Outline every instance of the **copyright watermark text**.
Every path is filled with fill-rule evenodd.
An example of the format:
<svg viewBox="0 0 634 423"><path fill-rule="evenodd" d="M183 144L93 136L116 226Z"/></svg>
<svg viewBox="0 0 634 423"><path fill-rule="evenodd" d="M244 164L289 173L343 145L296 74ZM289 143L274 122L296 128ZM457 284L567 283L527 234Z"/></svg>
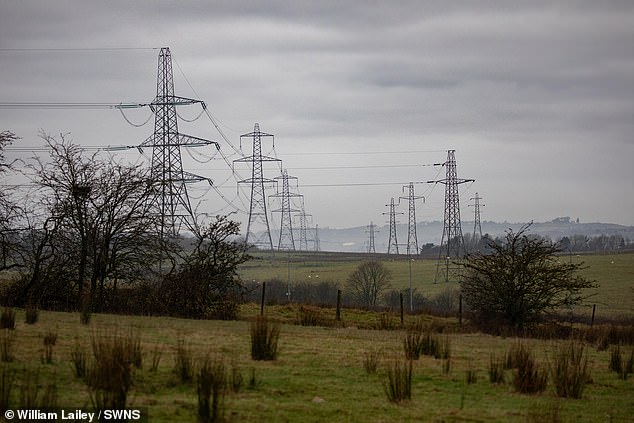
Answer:
<svg viewBox="0 0 634 423"><path fill-rule="evenodd" d="M4 412L4 417L6 421L20 422L21 421L62 421L85 422L122 421L121 420L147 422L147 413L140 409L109 409L103 410L61 409L53 411L34 409L9 409Z"/></svg>

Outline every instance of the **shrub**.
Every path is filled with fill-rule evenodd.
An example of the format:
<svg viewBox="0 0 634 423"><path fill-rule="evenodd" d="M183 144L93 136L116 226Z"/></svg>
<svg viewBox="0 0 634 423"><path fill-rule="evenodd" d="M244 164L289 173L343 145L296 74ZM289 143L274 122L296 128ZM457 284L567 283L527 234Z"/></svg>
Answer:
<svg viewBox="0 0 634 423"><path fill-rule="evenodd" d="M364 352L363 366L367 374L375 374L377 370L378 366L379 359L381 352L380 350L376 350L372 349L372 350Z"/></svg>
<svg viewBox="0 0 634 423"><path fill-rule="evenodd" d="M405 358L409 360L418 360L421 354L422 350L423 333L417 328L412 328L407 330L406 335L403 341L404 348L405 354Z"/></svg>
<svg viewBox="0 0 634 423"><path fill-rule="evenodd" d="M529 351L521 340L516 340L511 346L505 355L504 366L505 369L512 369L517 368L523 363L527 361L529 357Z"/></svg>
<svg viewBox="0 0 634 423"><path fill-rule="evenodd" d="M490 383L495 384L500 384L504 383L504 359L498 358L493 354L491 354L489 364L489 379Z"/></svg>
<svg viewBox="0 0 634 423"><path fill-rule="evenodd" d="M44 353L42 358L42 362L47 364L51 364L53 360L53 348L56 344L57 338L57 333L50 330L43 336L43 341Z"/></svg>
<svg viewBox="0 0 634 423"><path fill-rule="evenodd" d="M158 369L160 361L162 354L162 350L159 346L155 346L155 347L152 351L152 356L150 371L154 372Z"/></svg>
<svg viewBox="0 0 634 423"><path fill-rule="evenodd" d="M302 326L319 326L322 322L321 314L319 310L311 307L300 306L297 313L297 323Z"/></svg>
<svg viewBox="0 0 634 423"><path fill-rule="evenodd" d="M581 398L585 386L590 379L588 371L588 359L585 353L583 343L572 341L569 344L560 346L557 351L554 358L554 364L552 370L552 377L555 384L557 395L561 397Z"/></svg>
<svg viewBox="0 0 634 423"><path fill-rule="evenodd" d="M0 330L0 360L3 362L12 362L14 359L14 350L13 350L15 339L15 332L7 328Z"/></svg>
<svg viewBox="0 0 634 423"><path fill-rule="evenodd" d="M214 422L219 421L224 413L224 398L227 386L224 363L219 359L211 360L208 358L203 361L198 372L197 383L198 407L198 413L199 421L203 423Z"/></svg>
<svg viewBox="0 0 634 423"><path fill-rule="evenodd" d="M384 386L387 397L390 402L399 403L411 399L412 371L412 360L407 360L406 364L398 360L394 360L391 365L387 367L386 378Z"/></svg>
<svg viewBox="0 0 634 423"><path fill-rule="evenodd" d="M618 344L611 348L610 355L609 369L615 372L624 380L626 380L628 375L629 374L633 373L634 367L634 348L632 351L628 359L626 360L624 359L622 349L621 351L621 346Z"/></svg>
<svg viewBox="0 0 634 423"><path fill-rule="evenodd" d="M15 311L11 308L5 307L2 312L0 316L0 329L6 329L15 330Z"/></svg>
<svg viewBox="0 0 634 423"><path fill-rule="evenodd" d="M520 393L532 394L542 392L545 390L547 383L547 372L540 368L530 352L527 349L527 354L519 356L520 361L516 363L516 369L513 373L512 384L515 390Z"/></svg>
<svg viewBox="0 0 634 423"><path fill-rule="evenodd" d="M128 393L132 384L133 350L132 344L134 340L115 333L113 336L93 335L91 341L94 360L86 378L92 403L94 407L100 410L107 409L123 409L126 405Z"/></svg>
<svg viewBox="0 0 634 423"><path fill-rule="evenodd" d="M560 308L581 303L588 295L583 293L585 289L598 287L595 283L586 279L578 274L583 268L583 264L559 260L557 253L561 251L558 245L543 238L526 235L529 225L525 225L516 234L510 229L503 241L489 241L490 253L480 253L468 254L463 264L464 271L460 283L463 298L473 313L476 321L486 327L492 323L497 325L503 323L513 330L521 330L533 323L543 320L547 314Z"/></svg>
<svg viewBox="0 0 634 423"><path fill-rule="evenodd" d="M45 411L51 411L57 408L57 388L55 380L48 379L45 385L40 383L39 370L29 371L25 369L23 375L19 388L19 408L24 409L39 409Z"/></svg>
<svg viewBox="0 0 634 423"><path fill-rule="evenodd" d="M71 347L70 356L76 378L85 378L87 375L87 362L86 351L83 345L80 344L76 337L75 342Z"/></svg>
<svg viewBox="0 0 634 423"><path fill-rule="evenodd" d="M376 326L376 330L393 330L397 328L397 324L395 319L392 313L387 312L383 312L378 314Z"/></svg>
<svg viewBox="0 0 634 423"><path fill-rule="evenodd" d="M280 329L280 325L278 324L269 323L268 319L263 316L259 316L252 321L250 326L251 344L251 357L255 360L275 360L277 357L277 352Z"/></svg>
<svg viewBox="0 0 634 423"><path fill-rule="evenodd" d="M473 366L473 361L469 359L468 364L466 371L465 378L466 385L467 384L475 384L477 381L477 372Z"/></svg>
<svg viewBox="0 0 634 423"><path fill-rule="evenodd" d="M11 393L15 384L15 372L5 364L1 364L0 367L0 413L4 414L5 411L10 408Z"/></svg>
<svg viewBox="0 0 634 423"><path fill-rule="evenodd" d="M190 348L185 344L184 340L181 339L177 341L174 370L182 383L186 383L192 380L194 375L194 367L193 356Z"/></svg>
<svg viewBox="0 0 634 423"><path fill-rule="evenodd" d="M229 375L229 381L228 385L233 393L239 393L242 388L244 379L239 367L234 363L232 363Z"/></svg>
<svg viewBox="0 0 634 423"><path fill-rule="evenodd" d="M28 304L25 309L25 323L30 324L34 324L38 321L39 315L39 311L37 307L32 305L33 304Z"/></svg>

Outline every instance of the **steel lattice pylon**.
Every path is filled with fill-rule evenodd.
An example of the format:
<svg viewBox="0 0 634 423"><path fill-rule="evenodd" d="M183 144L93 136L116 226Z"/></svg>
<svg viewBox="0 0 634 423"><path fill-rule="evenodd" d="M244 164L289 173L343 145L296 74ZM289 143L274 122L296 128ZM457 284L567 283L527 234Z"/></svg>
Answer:
<svg viewBox="0 0 634 423"><path fill-rule="evenodd" d="M299 224L300 243L299 250L302 251L308 251L308 238L307 234L308 226L308 222L312 215L306 213L303 201L302 200L301 211L295 216L298 218Z"/></svg>
<svg viewBox="0 0 634 423"><path fill-rule="evenodd" d="M263 137L275 137L271 134L265 133L260 131L259 124L255 123L253 132L241 135L240 140L244 137L252 138L252 155L247 157L235 160L234 163L243 162L251 163L252 171L251 178L239 181L239 183L247 183L251 185L250 206L246 237L246 243L261 248L268 250L273 251L273 247L267 210L267 204L265 192L265 183L274 183L276 180L263 178L263 162L274 161L282 161L276 158L262 155L261 142Z"/></svg>
<svg viewBox="0 0 634 423"><path fill-rule="evenodd" d="M444 221L443 232L440 251L437 263L435 282L443 279L446 283L451 279L458 278L460 273L461 268L459 262L464 256L465 252L463 235L461 225L459 201L458 185L467 182L474 182L474 179L458 179L457 174L457 168L455 158L455 150L449 150L446 162L442 164L446 169L446 179L429 182L445 184L445 198Z"/></svg>
<svg viewBox="0 0 634 423"><path fill-rule="evenodd" d="M425 199L423 196L415 196L414 183L410 182L408 185L403 187L403 189L408 188L408 197L400 197L399 200L404 199L408 200L408 230L407 253L409 255L414 254L418 254L419 251L417 239L416 221L415 206L415 200L422 198L424 203Z"/></svg>
<svg viewBox="0 0 634 423"><path fill-rule="evenodd" d="M477 191L474 197L469 200L474 200L474 226L473 237L475 242L477 236L482 237L481 221L480 214L480 207L485 205L479 203L483 198L479 196Z"/></svg>
<svg viewBox="0 0 634 423"><path fill-rule="evenodd" d="M314 247L314 251L319 252L320 250L320 244L319 229L319 225L315 225L315 230Z"/></svg>
<svg viewBox="0 0 634 423"><path fill-rule="evenodd" d="M189 105L199 103L205 108L203 101L175 96L172 68L172 60L169 48L161 48L158 59L158 72L156 97L149 105L155 116L154 133L138 147L152 147L151 176L156 188L152 200L154 212L159 216L158 224L160 237L166 237L178 235L183 225L195 235L199 235L198 225L192 209L187 190L186 183L207 180L211 183L209 179L183 171L181 155L181 147L190 147L208 145L215 145L218 149L219 143L179 133L176 110L176 106Z"/></svg>
<svg viewBox="0 0 634 423"><path fill-rule="evenodd" d="M389 238L388 245L387 254L392 254L392 246L394 246L397 254L399 254L399 250L397 238L396 219L396 214L403 214L395 212L395 207L394 198L391 198L390 204L388 205L389 209L389 213L382 213L385 214L389 214L389 226L390 224L389 233Z"/></svg>
<svg viewBox="0 0 634 423"><path fill-rule="evenodd" d="M373 222L371 221L368 227L368 231L369 237L367 253L376 253L375 246L375 226Z"/></svg>
<svg viewBox="0 0 634 423"><path fill-rule="evenodd" d="M280 233L278 245L278 250L294 251L295 247L292 224L291 213L300 211L291 207L291 198L296 197L303 197L299 194L290 192L289 179L297 179L296 177L288 176L287 172L285 169L281 176L274 178L282 180L282 192L270 196L280 198L281 204L280 209L274 210L272 211L281 213Z"/></svg>

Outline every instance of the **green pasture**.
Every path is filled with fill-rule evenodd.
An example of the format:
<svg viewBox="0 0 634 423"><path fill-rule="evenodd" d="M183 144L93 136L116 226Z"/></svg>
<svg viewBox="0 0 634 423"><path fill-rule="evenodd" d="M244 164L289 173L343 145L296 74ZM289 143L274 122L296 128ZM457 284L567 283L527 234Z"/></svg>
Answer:
<svg viewBox="0 0 634 423"><path fill-rule="evenodd" d="M59 405L68 408L90 408L90 397L85 384L74 376L70 360L71 347L78 341L89 349L92 337L119 332L123 334L135 333L140 336L144 360L142 368L135 371L127 406L142 408L148 412L150 422L195 422L197 406L196 382L181 383L174 372L175 349L179 339L184 341L198 361L208 355L222 358L228 368L237 368L246 379L241 391L227 395L225 402L225 419L232 422L430 422L530 422L553 421L553 415L566 422L629 421L634 414L634 377L622 380L608 370L610 350L599 351L591 344L587 348L592 379L581 399L558 398L551 382L544 394L526 395L515 393L508 382L502 385L490 385L487 370L491 353L502 356L515 339L478 334L448 334L451 345L451 370L446 375L440 361L425 356L414 362L412 400L401 404L392 404L386 398L383 385L385 369L391 360L403 357L402 341L405 333L401 330L385 331L362 329L352 325L338 328L308 327L282 324L278 360L271 362L255 362L250 357L249 322L245 320L227 322L186 320L160 317L135 317L104 315L94 315L89 326L81 325L77 313L40 312L40 320L34 325L24 324L24 312L18 310L15 334L15 361L3 365L17 374L12 401L16 401L24 369L39 372L41 383L56 383ZM558 341L526 340L542 366L549 366ZM52 364L41 364L43 335L54 330L58 335ZM380 351L378 374L367 374L363 367L364 352ZM161 359L157 371L149 370L152 354L161 350ZM250 305L243 309L241 319L248 319L260 310ZM465 377L468 367L476 371L477 379L474 384L466 384ZM247 380L252 372L256 378L255 386L247 387ZM278 306L290 311L292 306ZM266 312L278 313L274 307Z"/></svg>
<svg viewBox="0 0 634 423"><path fill-rule="evenodd" d="M592 305L596 304L597 317L613 318L634 316L634 252L618 254L561 255L560 260L585 263L586 269L582 270L582 275L599 283L600 287L592 292L593 296L583 305L572 311L576 314L591 315ZM241 277L247 281L266 281L276 279L294 282L330 281L338 283L343 289L347 278L362 261L371 258L367 255L343 253L320 253L316 254L306 253L278 253L274 256L260 256L241 267ZM410 260L405 256L395 256L380 255L372 257L383 262L392 273L392 288L403 289L410 287L410 268L412 285L416 291L430 298L449 287L458 287L458 283L434 283L436 271L436 260L428 258L417 258Z"/></svg>

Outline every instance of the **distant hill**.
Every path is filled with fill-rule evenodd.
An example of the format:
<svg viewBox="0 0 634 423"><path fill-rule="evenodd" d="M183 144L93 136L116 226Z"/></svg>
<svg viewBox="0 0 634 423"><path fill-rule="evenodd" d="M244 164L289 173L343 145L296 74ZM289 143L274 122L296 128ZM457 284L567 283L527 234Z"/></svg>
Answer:
<svg viewBox="0 0 634 423"><path fill-rule="evenodd" d="M548 222L534 222L530 228L530 233L548 237L555 241L559 240L563 237L571 237L575 235L586 236L590 238L603 235L607 236L616 235L623 237L627 243L634 242L634 226L628 226L605 223L580 223L568 218L558 218ZM340 229L324 227L319 228L321 251L366 252L369 234L367 226ZM443 230L443 221L434 221L432 222L419 222L417 226L417 237L419 246L429 243L440 244ZM503 235L509 228L517 230L526 223L517 223L482 221L481 225L483 234L488 234L492 237ZM377 253L386 252L389 238L389 225L375 226L375 248ZM407 241L407 224L398 224L397 229L397 234L399 245L405 245ZM474 221L462 221L463 235L473 234Z"/></svg>

